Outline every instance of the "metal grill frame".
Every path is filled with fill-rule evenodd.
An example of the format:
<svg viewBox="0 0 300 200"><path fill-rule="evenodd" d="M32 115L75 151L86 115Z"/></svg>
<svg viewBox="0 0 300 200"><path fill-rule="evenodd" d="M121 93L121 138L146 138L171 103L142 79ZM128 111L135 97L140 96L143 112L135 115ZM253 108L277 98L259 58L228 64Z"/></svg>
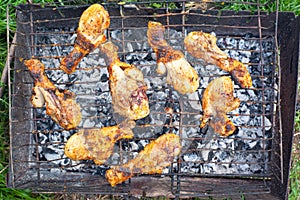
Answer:
<svg viewBox="0 0 300 200"><path fill-rule="evenodd" d="M18 26L17 31L18 35L16 43L10 45L29 44L27 52L17 50L9 72L15 77L9 82L10 90L10 169L7 183L9 187L18 188L29 188L36 192L72 192L110 194L130 196L131 195L145 195L155 196L164 195L170 197L238 197L244 195L247 199L258 197L262 199L276 198L281 199L287 198L287 191L291 152L291 147L294 128L294 122L297 86L297 75L299 59L299 17L295 18L294 13L266 13L259 11L259 5L257 14L246 11L241 11L237 13L233 11L223 11L220 16L218 10L209 10L204 13L200 10L185 10L185 1L181 1L182 9L172 10L167 7L162 9L155 9L147 8L137 11L131 8L127 8L123 5L105 4L109 11L110 15L119 19L112 23L110 29L117 29L121 27L126 27L126 23L147 27L147 22L151 19L157 19L170 28L179 29L189 24L190 20L194 21L193 16L197 18L203 31L208 32L214 31L219 35L239 36L251 32L255 37L274 36L278 41L278 50L280 47L280 54L278 62L279 96L279 101L274 118L274 134L272 150L272 177L255 178L227 177L190 177L177 174L170 178L157 176L141 176L132 178L127 184L111 188L104 179L91 175L76 173L69 173L63 177L52 174L45 178L39 170L39 163L32 165L24 160L30 157L29 143L32 137L38 137L33 132L34 128L28 117L33 115L30 102L24 99L23 94L32 88L24 87L23 81L29 82L33 79L25 74L19 59L32 57L34 43L32 37L34 30L33 22L43 26L55 22L52 26L58 26L66 20L77 19L87 6L46 7L42 8L38 5L20 5L17 9ZM131 16L139 16L140 24L133 23L136 19ZM70 26L77 27L77 20L72 20ZM235 24L231 24L231 18L236 18ZM211 21L207 16L214 16ZM194 191L189 191L189 188L194 188ZM38 177L29 181L31 177ZM22 105L22 109L17 105ZM124 12L128 14L123 16Z"/></svg>

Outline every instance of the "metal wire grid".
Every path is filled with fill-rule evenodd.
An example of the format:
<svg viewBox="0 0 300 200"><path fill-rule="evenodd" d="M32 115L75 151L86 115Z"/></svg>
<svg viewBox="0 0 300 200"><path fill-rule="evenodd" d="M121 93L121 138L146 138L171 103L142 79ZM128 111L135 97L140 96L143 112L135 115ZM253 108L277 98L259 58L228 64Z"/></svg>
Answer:
<svg viewBox="0 0 300 200"><path fill-rule="evenodd" d="M261 17L265 17L259 12L256 14L250 14L242 17L253 17L258 20L257 26L215 25L198 22L193 24L187 23L187 18L199 17L216 18L216 16L204 13L186 9L186 1L180 2L182 10L172 11L169 7L169 2L165 3L165 8L153 14L132 14L126 15L127 11L126 5L117 5L121 15L111 16L112 24L107 34L109 39L113 39L111 36L112 31L116 29L120 30L122 35L122 39L119 52L121 58L125 58L128 52L125 43L130 42L140 42L130 40L125 37L126 30L133 29L146 29L144 21L150 19L163 20L167 29L167 40L173 39L182 40L190 30L197 29L211 30L212 27L217 30L224 29L224 33L221 31L217 32L217 37L228 37L226 31L233 28L242 32L250 29L257 30L259 35L250 39L259 41L260 49L257 53L260 57L259 62L255 63L247 63L249 66L260 67L261 74L251 75L255 79L275 81L279 75L276 71L277 62L276 58L272 63L268 63L263 60L262 53L266 51L276 53L278 48L274 47L267 50L263 48L263 42L268 41L274 42L277 39L271 36L274 32L263 33L271 27L264 27L261 23ZM38 154L38 150L42 145L38 142L40 138L39 134L44 133L51 133L64 130L38 130L37 122L42 121L47 119L37 117L36 111L27 102L26 105L20 105L13 104L11 108L10 122L12 127L17 123L29 122L32 126L29 131L20 130L15 134L14 139L18 135L26 135L30 137L29 144L20 142L20 144L11 146L12 151L17 148L24 147L31 152L36 151L35 156L29 155L22 160L14 160L13 165L18 165L18 163L30 163L26 169L19 174L15 173L16 177L15 182L25 174L26 170L33 169L37 174L36 186L43 185L43 170L51 168L60 168L48 161L41 161ZM282 151L274 147L280 146L280 141L275 140L273 134L275 131L273 125L270 127L272 134L266 134L266 125L264 119L264 115L274 119L276 116L273 107L279 104L277 100L269 101L264 100L264 92L268 90L272 90L274 94L279 92L276 85L272 88L265 88L263 83L261 88L255 88L249 89L262 94L262 100L244 102L247 104L260 104L261 112L257 113L245 114L251 116L263 116L261 125L256 125L256 128L262 129L263 134L261 138L240 138L232 137L231 139L235 141L244 140L258 140L262 142L263 148L255 151L266 153L269 158L272 154L280 157ZM48 35L73 34L75 30L68 32L68 30L50 32L37 28L41 24L61 22L78 21L79 16L72 18L34 20L34 15L27 24L32 28L30 33L19 32L16 34L29 35L31 44L11 44L19 46L25 45L27 49L31 52L29 55L39 59L61 59L63 55L36 56L38 51L48 45L57 47L64 46L72 46L72 44L35 44L36 38L40 35ZM187 163L183 158L184 152L171 169L166 175L172 176L172 192L178 195L195 195L190 188L181 177L189 176L196 177L252 177L260 178L267 181L274 175L269 169L260 174L187 174L181 171L180 165ZM179 101L175 101L172 96L172 89L169 88L168 98L162 102L167 105L178 104L180 108L178 112L168 113L151 111L152 113L165 116L171 120L174 116L179 118L179 124L175 126L171 123L162 125L163 131L177 130L179 135L182 136L183 129L194 128L199 130L199 124L193 124L184 122L185 115L192 115L197 116L200 112L186 112L184 106L186 99L180 96ZM22 73L24 77L21 83L29 86L25 92L21 94L22 98L27 99L31 96L32 81L28 73L22 65L16 68L12 68L10 73ZM28 118L20 119L14 119L14 113L20 109L28 109L32 114ZM14 90L11 89L11 95L12 99L19 95L17 88L19 81L11 80L10 85ZM203 135L201 136L187 138L181 137L185 141L202 141L208 139ZM173 28L182 32L182 37L178 38L171 38L170 33ZM130 21L139 20L143 22L143 27L134 26L130 27L126 26ZM264 74L264 69L271 66L274 69L270 76ZM69 180L63 181L65 186L70 187L78 180ZM57 85L89 84L91 82L82 82L72 83L64 82ZM240 16L218 16L222 19L240 19ZM273 164L271 159L261 161L264 166L271 166ZM127 141L121 141L119 144L121 155L124 150L122 148ZM139 128L158 125L138 123ZM185 153L200 151L191 146ZM118 193L126 193L128 189L128 185L124 185L126 189L118 190ZM278 170L279 171L276 175L279 180L281 179L282 170ZM84 185L85 180L91 180L90 176L80 179ZM214 164L232 164L222 161L218 161ZM195 60L191 65L197 65L200 61ZM135 140L149 139L150 140L156 138L139 138ZM155 65L149 64L149 68L155 69ZM48 67L47 70L57 70L57 68ZM233 164L245 164L246 163L237 161ZM116 5L108 3L107 7L113 7ZM93 68L105 68L105 66L96 66ZM230 37L241 38L238 34ZM107 187L107 192L110 193L112 189ZM196 161L202 165L204 161ZM76 70L90 70L89 68L81 69ZM240 50L237 45L234 50ZM267 112L266 107L272 107ZM247 153L252 153L248 150L243 150ZM178 18L183 21L177 23ZM58 176L57 181L61 182L60 178ZM137 5L143 5L140 1ZM193 101L200 103L198 99ZM212 150L203 148L200 150ZM255 50L249 50L248 51L255 52ZM92 52L89 56L94 56ZM20 58L16 57L16 62ZM281 165L276 168L281 169ZM264 192L268 192L268 188ZM91 93L91 96L96 95ZM248 126L245 128L252 128Z"/></svg>

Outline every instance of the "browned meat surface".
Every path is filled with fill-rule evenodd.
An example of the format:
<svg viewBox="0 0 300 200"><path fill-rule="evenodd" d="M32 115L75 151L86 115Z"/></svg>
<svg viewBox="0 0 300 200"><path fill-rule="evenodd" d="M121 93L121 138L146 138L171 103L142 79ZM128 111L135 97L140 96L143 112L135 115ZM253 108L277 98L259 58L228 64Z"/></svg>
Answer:
<svg viewBox="0 0 300 200"><path fill-rule="evenodd" d="M217 39L216 37L210 34L198 31L200 32L190 32L187 36L184 41L185 46L187 50L192 56L205 60L206 62L214 64L218 66L223 70L229 72L232 76L239 84L243 88L250 88L252 85L252 80L250 74L244 64L235 59L229 58L227 54L219 49L216 43Z"/></svg>
<svg viewBox="0 0 300 200"><path fill-rule="evenodd" d="M150 21L148 24L148 28L147 35L149 44L156 54L157 64L157 73L164 74L167 70L167 83L173 86L173 88L182 94L185 94L194 92L198 89L199 85L199 79L198 75L196 71L187 61L184 57L183 53L177 50L174 50L167 42L164 38L164 34L165 30L164 26L158 22L154 22Z"/></svg>
<svg viewBox="0 0 300 200"><path fill-rule="evenodd" d="M163 169L168 166L173 162L175 157L179 155L181 150L180 137L174 134L170 133L169 134L165 134L161 136L147 145L145 147L135 158L122 165L113 167L106 172L106 177L109 183L113 186L127 180L133 176L137 174L158 174L162 173Z"/></svg>
<svg viewBox="0 0 300 200"><path fill-rule="evenodd" d="M143 118L147 116L150 112L149 107L148 98L146 94L147 86L144 80L142 72L137 68L133 65L128 64L120 61L117 54L118 48L112 42L108 42L100 46L100 49L104 55L106 62L108 66L110 90L111 91L113 108L114 108L114 112L118 113L123 116L129 119L135 120Z"/></svg>
<svg viewBox="0 0 300 200"><path fill-rule="evenodd" d="M210 119L210 125L214 130L214 131L222 136L229 136L234 132L236 128L230 119L226 115L226 113L230 112L235 109L239 107L240 103L240 99L233 97L233 85L232 81L229 77L223 76L225 77L220 77L213 80L209 84L205 90L203 95L202 102L203 115L202 122L200 126L202 129Z"/></svg>
<svg viewBox="0 0 300 200"><path fill-rule="evenodd" d="M128 139L132 138L134 134L133 135L132 129L135 125L135 122L131 121L125 121L120 124L115 126L99 128L97 129L82 129L77 133L71 136L67 142L65 146L65 155L73 160L93 160L95 164L99 165L104 164L111 155L114 149L114 145L118 140L123 139Z"/></svg>
<svg viewBox="0 0 300 200"><path fill-rule="evenodd" d="M81 121L81 115L80 106L76 102L74 93L68 90L62 90L57 88L48 78L44 72L44 64L35 59L25 60L24 62L31 74L34 80L34 87L32 91L31 101L34 107L39 108L46 105L46 111L47 115L51 116L52 119L62 127L67 130L69 129L73 129L77 127Z"/></svg>
<svg viewBox="0 0 300 200"><path fill-rule="evenodd" d="M77 31L77 37L75 41L74 48L61 62L60 68L66 72L66 73L70 74L74 72L77 66L83 57L92 51L102 43L106 41L106 37L104 31L109 27L110 23L110 18L108 12L104 8L104 7L99 4L93 4L84 11L80 18L79 25Z"/></svg>

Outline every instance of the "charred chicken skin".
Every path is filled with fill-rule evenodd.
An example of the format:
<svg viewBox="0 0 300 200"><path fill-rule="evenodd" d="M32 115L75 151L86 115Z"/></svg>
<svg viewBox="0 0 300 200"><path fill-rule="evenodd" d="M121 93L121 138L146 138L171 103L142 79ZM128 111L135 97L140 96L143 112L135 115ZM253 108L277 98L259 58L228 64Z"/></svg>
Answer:
<svg viewBox="0 0 300 200"><path fill-rule="evenodd" d="M147 35L149 44L156 54L157 64L157 74L164 74L167 70L167 83L173 86L173 88L182 94L185 94L194 92L198 89L199 85L199 79L198 75L196 71L187 61L184 57L183 53L177 50L174 50L167 42L164 38L165 27L161 23L157 22L150 21L148 24L148 28Z"/></svg>
<svg viewBox="0 0 300 200"><path fill-rule="evenodd" d="M63 90L59 89L49 80L44 71L45 69L44 64L38 60L34 59L26 60L25 59L24 63L29 70L34 80L34 86L32 92L31 102L35 108L39 108L46 105L46 111L47 115L51 116L52 119L62 127L67 130L76 128L81 121L81 115L80 106L76 102L74 93L68 90Z"/></svg>
<svg viewBox="0 0 300 200"><path fill-rule="evenodd" d="M226 115L226 113L230 112L235 109L239 107L240 103L240 99L233 97L233 85L232 80L228 77L224 76L224 77L217 78L210 82L204 92L202 100L202 105L203 113L202 122L200 126L202 129L210 119L209 125L214 129L214 131L222 136L228 136L232 134L236 129L236 128L230 119Z"/></svg>
<svg viewBox="0 0 300 200"><path fill-rule="evenodd" d="M113 151L114 145L118 140L123 139L128 139L132 138L134 134L133 135L132 129L135 125L135 121L123 121L121 124L114 126L95 129L82 129L77 133L76 133L70 137L65 146L65 155L73 160L93 160L95 164L99 165L104 164L111 155Z"/></svg>
<svg viewBox="0 0 300 200"><path fill-rule="evenodd" d="M250 88L252 85L252 80L250 74L244 64L236 60L231 58L224 52L220 50L216 43L217 39L216 37L210 34L202 32L190 32L184 40L185 47L189 53L193 56L204 60L209 63L216 65L225 71L229 72L231 75L238 83L242 88Z"/></svg>
<svg viewBox="0 0 300 200"><path fill-rule="evenodd" d="M109 80L111 94L113 107L115 112L129 119L135 120L143 118L147 116L150 112L149 107L148 98L146 94L147 86L144 81L143 75L141 71L133 65L128 64L120 61L118 57L118 47L111 42L107 42L107 43L100 45L100 49L103 54L107 64L108 64Z"/></svg>
<svg viewBox="0 0 300 200"><path fill-rule="evenodd" d="M133 176L137 174L158 174L162 173L163 169L168 166L173 162L175 157L179 155L181 150L180 137L174 134L170 133L169 134L165 134L161 136L155 140L146 145L144 149L140 152L138 154L135 158L122 165L113 167L106 171L106 177L111 186L114 186L127 180Z"/></svg>
<svg viewBox="0 0 300 200"><path fill-rule="evenodd" d="M67 73L70 74L74 72L77 66L83 57L96 48L102 43L106 41L106 37L104 31L109 27L110 23L110 18L108 12L104 8L104 7L99 4L93 4L88 8L84 11L80 18L78 27L77 32L77 37L75 41L74 48L61 62L60 68Z"/></svg>

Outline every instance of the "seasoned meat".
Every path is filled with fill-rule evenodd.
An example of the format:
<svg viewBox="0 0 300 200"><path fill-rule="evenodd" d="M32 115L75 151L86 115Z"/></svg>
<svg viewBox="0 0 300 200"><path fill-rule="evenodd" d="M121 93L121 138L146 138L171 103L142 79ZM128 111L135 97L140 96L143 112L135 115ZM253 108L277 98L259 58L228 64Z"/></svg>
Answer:
<svg viewBox="0 0 300 200"><path fill-rule="evenodd" d="M185 94L194 92L198 89L199 85L199 79L198 75L196 71L187 61L184 57L183 53L178 50L174 50L167 42L164 38L165 27L161 23L157 22L150 21L148 24L148 28L147 35L149 44L156 54L157 64L157 74L164 74L167 70L167 83L173 86L173 88L182 94Z"/></svg>
<svg viewBox="0 0 300 200"><path fill-rule="evenodd" d="M209 83L207 87L204 92L202 100L202 108L204 113L202 118L202 122L200 126L202 129L206 125L210 118L210 125L214 130L214 131L222 136L229 136L234 132L236 128L230 119L226 115L226 113L230 112L235 109L239 107L240 103L240 99L233 97L233 84L231 79L227 76L223 76L215 79Z"/></svg>
<svg viewBox="0 0 300 200"><path fill-rule="evenodd" d="M163 169L168 166L173 162L175 157L179 155L181 150L180 138L177 135L170 133L161 136L155 140L146 145L144 149L133 159L124 164L117 166L113 167L106 172L106 177L111 186L114 186L127 180L133 176L137 174L158 174L162 173Z"/></svg>
<svg viewBox="0 0 300 200"><path fill-rule="evenodd" d="M110 23L110 18L108 12L104 8L104 7L99 4L93 4L84 11L80 18L79 25L77 31L77 37L75 41L74 48L61 62L60 68L66 72L66 73L70 74L74 72L77 66L83 57L92 51L102 43L106 41L106 37L104 31L109 27Z"/></svg>
<svg viewBox="0 0 300 200"><path fill-rule="evenodd" d="M34 107L39 108L46 104L46 111L47 115L51 116L52 119L62 127L67 130L76 128L81 121L81 115L80 106L76 102L74 93L68 90L63 90L58 88L49 80L44 71L45 68L43 63L38 60L34 59L26 60L25 59L24 63L29 70L34 80L34 86L32 90L32 94L31 101Z"/></svg>
<svg viewBox="0 0 300 200"><path fill-rule="evenodd" d="M82 129L78 132L71 136L68 140L65 146L65 155L73 160L93 160L95 164L99 165L104 164L111 155L113 151L114 145L118 140L123 139L128 139L132 138L134 134L133 135L132 129L135 125L135 121L125 121L120 124L115 126L91 129Z"/></svg>
<svg viewBox="0 0 300 200"><path fill-rule="evenodd" d="M146 94L147 86L144 81L143 75L141 71L133 65L128 64L120 61L118 57L118 47L111 42L108 42L100 46L100 50L104 55L106 62L108 66L109 78L110 92L111 90L113 109L114 107L114 112L118 113L123 116L129 119L135 120L143 118L147 116L150 112L149 107L148 98Z"/></svg>
<svg viewBox="0 0 300 200"><path fill-rule="evenodd" d="M215 64L223 70L229 72L231 75L238 83L242 88L250 88L252 85L252 80L250 74L244 64L236 60L231 58L224 52L220 50L216 43L217 38L210 34L202 32L198 32L190 32L184 40L184 43L187 50L192 56L202 59L209 63Z"/></svg>

